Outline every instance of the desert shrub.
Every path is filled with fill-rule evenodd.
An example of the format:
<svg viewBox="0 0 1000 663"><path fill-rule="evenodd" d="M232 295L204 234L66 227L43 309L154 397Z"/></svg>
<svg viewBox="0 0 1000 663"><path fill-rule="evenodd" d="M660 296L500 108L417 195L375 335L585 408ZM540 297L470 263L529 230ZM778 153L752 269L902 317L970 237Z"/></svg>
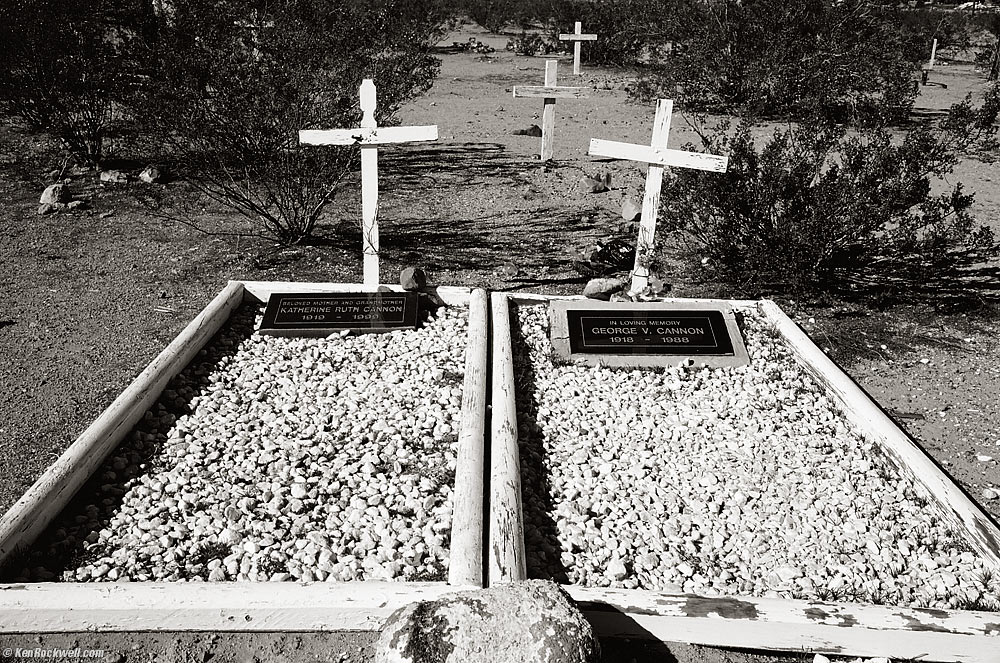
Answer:
<svg viewBox="0 0 1000 663"><path fill-rule="evenodd" d="M150 38L151 11L147 4L139 1L113 3L108 0L93 2L63 2L56 0L13 0L0 27L0 112L19 119L31 130L49 133L58 139L81 162L97 165L104 159L109 140L129 127L131 102L144 79L144 40Z"/></svg>
<svg viewBox="0 0 1000 663"><path fill-rule="evenodd" d="M452 11L463 13L480 26L490 32L496 34L501 34L508 25L517 25L523 29L529 27L531 20L536 14L532 0L456 0L452 5Z"/></svg>
<svg viewBox="0 0 1000 663"><path fill-rule="evenodd" d="M532 56L539 53L548 54L556 50L556 46L549 40L540 34L522 31L519 35L509 40L506 49L520 55Z"/></svg>
<svg viewBox="0 0 1000 663"><path fill-rule="evenodd" d="M759 117L805 117L819 114L843 121L904 120L917 93L913 78L917 67L907 59L900 31L864 0L788 2L784 0L728 0L712 3L693 2L687 7L694 17L684 23L686 49L680 55L662 60L634 89L639 96L673 97L690 109L736 112Z"/></svg>
<svg viewBox="0 0 1000 663"><path fill-rule="evenodd" d="M882 9L882 17L886 21L899 27L904 56L910 61L917 63L926 63L929 59L934 38L938 40L938 53L947 48L964 49L971 47L975 35L980 29L978 19L964 12L949 11L933 8L928 8L903 10L895 7Z"/></svg>
<svg viewBox="0 0 1000 663"><path fill-rule="evenodd" d="M999 252L989 229L975 224L968 210L973 200L960 185L941 195L932 194L932 180L950 172L960 151L976 138L976 111L957 110L940 129L917 126L895 141L884 128L870 128L847 135L843 127L825 121L779 129L759 148L746 122L732 132L722 129L703 131L703 146L712 152L730 155L729 171L722 174L680 170L665 188L661 215L686 245L693 265L740 292L756 295L763 291L816 292L894 296L958 282L965 267Z"/></svg>
<svg viewBox="0 0 1000 663"><path fill-rule="evenodd" d="M428 52L443 34L447 16L434 0L354 0L332 3L321 0L288 0L260 5L266 9L247 13L244 3L231 0L175 0L171 17L160 30L159 69L145 100L143 114L150 137L177 163L178 170L205 193L250 219L263 234L290 245L310 238L320 217L357 161L357 147L303 146L298 143L298 130L357 127L361 118L358 91L362 78L373 78L379 99L375 117L379 125L391 124L394 113L404 101L430 87L440 65Z"/></svg>
<svg viewBox="0 0 1000 663"><path fill-rule="evenodd" d="M685 0L552 0L538 4L536 16L550 25L551 39L556 40L559 33L573 33L575 21L581 21L584 32L596 34L598 40L586 42L581 56L585 62L608 66L627 66L639 64L656 57L666 49L670 41L678 38L682 33L681 27L691 14Z"/></svg>
<svg viewBox="0 0 1000 663"><path fill-rule="evenodd" d="M989 81L994 81L1000 80L1000 14L993 14L983 20L982 25L987 37L987 44L975 53L975 64L985 72Z"/></svg>

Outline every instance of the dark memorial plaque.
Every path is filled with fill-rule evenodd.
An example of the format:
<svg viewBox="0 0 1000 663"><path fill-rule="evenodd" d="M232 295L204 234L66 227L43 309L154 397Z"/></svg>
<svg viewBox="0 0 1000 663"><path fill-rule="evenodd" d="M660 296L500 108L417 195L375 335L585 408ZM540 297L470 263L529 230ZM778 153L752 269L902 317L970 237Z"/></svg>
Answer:
<svg viewBox="0 0 1000 663"><path fill-rule="evenodd" d="M725 303L687 302L665 302L613 303L573 300L557 300L550 303L551 341L558 356L585 363L624 366L659 366L676 365L690 359L697 364L717 367L746 365L749 361L731 306Z"/></svg>
<svg viewBox="0 0 1000 663"><path fill-rule="evenodd" d="M733 355L733 346L721 311L672 310L668 311L624 310L616 313L603 310L567 310L570 347L572 353L699 355Z"/></svg>
<svg viewBox="0 0 1000 663"><path fill-rule="evenodd" d="M259 331L264 334L288 336L294 335L311 336L321 336L342 330L365 331L390 331L394 329L412 329L416 327L418 314L419 294L412 292L380 292L376 293L274 293L269 297Z"/></svg>

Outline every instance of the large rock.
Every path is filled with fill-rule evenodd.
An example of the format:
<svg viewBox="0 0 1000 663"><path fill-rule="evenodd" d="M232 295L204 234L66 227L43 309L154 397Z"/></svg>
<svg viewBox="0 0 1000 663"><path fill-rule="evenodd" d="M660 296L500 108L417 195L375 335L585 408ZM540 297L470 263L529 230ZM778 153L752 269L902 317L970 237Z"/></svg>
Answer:
<svg viewBox="0 0 1000 663"><path fill-rule="evenodd" d="M39 202L41 205L64 204L72 201L72 196L67 185L63 183L57 183L49 186L42 192Z"/></svg>
<svg viewBox="0 0 1000 663"><path fill-rule="evenodd" d="M532 580L488 589L455 593L433 601L422 601L411 604L395 612L384 626L376 648L375 663L595 663L601 659L599 645L591 626L571 603L567 594L556 584L548 581Z"/></svg>
<svg viewBox="0 0 1000 663"><path fill-rule="evenodd" d="M585 287L583 295L588 298L608 301L612 294L619 292L624 288L626 284L624 280L617 278L596 278L590 280Z"/></svg>

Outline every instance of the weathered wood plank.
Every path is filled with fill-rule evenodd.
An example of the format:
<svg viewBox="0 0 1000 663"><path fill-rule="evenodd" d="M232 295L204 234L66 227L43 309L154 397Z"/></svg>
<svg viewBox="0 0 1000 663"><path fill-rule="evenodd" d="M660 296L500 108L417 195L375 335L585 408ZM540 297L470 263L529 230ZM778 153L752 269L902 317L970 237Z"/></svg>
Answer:
<svg viewBox="0 0 1000 663"><path fill-rule="evenodd" d="M1000 614L987 612L924 610L871 605L745 597L702 597L644 591L567 586L568 591L600 635L614 637L656 638L662 641L777 651L799 651L850 656L882 656L898 659L968 663L995 663L1000 660Z"/></svg>
<svg viewBox="0 0 1000 663"><path fill-rule="evenodd" d="M590 89L581 87L555 86L514 86L512 95L516 98L573 98L580 99L589 97Z"/></svg>
<svg viewBox="0 0 1000 663"><path fill-rule="evenodd" d="M472 292L469 305L469 337L466 357L461 419L454 491L454 512L450 548L449 583L453 585L469 585L482 586L484 582L483 545L484 541L485 473L484 443L488 365L488 300L485 290L477 289Z"/></svg>
<svg viewBox="0 0 1000 663"><path fill-rule="evenodd" d="M44 530L138 421L159 396L169 380L178 374L229 318L233 310L242 303L244 286L239 282L230 282L130 384L122 393L68 448L0 519L0 562L17 549L29 547L39 533Z"/></svg>
<svg viewBox="0 0 1000 663"><path fill-rule="evenodd" d="M362 581L337 583L228 582L222 583L167 582L163 583L51 583L0 585L0 633L196 631L371 631L380 629L387 617L398 608L417 600L432 600L461 588L441 583L407 583Z"/></svg>
<svg viewBox="0 0 1000 663"><path fill-rule="evenodd" d="M897 468L908 473L926 487L934 499L940 515L958 532L962 533L970 545L994 568L1000 571L1000 529L990 516L965 494L962 490L909 435L902 431L868 394L815 345L812 341L773 301L765 300L760 303L760 309L776 327L797 360L842 408L864 436L877 442L895 463Z"/></svg>
<svg viewBox="0 0 1000 663"><path fill-rule="evenodd" d="M540 160L544 162L550 160L553 154L555 111L556 98L544 98L543 103L542 128ZM558 62L554 60L546 60L544 83L545 87L557 87L557 68Z"/></svg>
<svg viewBox="0 0 1000 663"><path fill-rule="evenodd" d="M387 144L438 140L438 127L434 125L421 126L360 128L351 129L299 130L299 141L304 144L317 145L333 145L348 146L352 145L371 146Z"/></svg>
<svg viewBox="0 0 1000 663"><path fill-rule="evenodd" d="M591 139L588 151L589 155L594 156L637 161L663 166L688 168L713 172L725 172L728 166L728 157L709 154L653 147L600 139Z"/></svg>
<svg viewBox="0 0 1000 663"><path fill-rule="evenodd" d="M648 167L645 179L645 186L642 204L635 258L630 289L630 293L639 293L646 289L650 275L649 264L651 260L662 185L663 166L651 163ZM651 147L655 149L666 148L668 140L672 114L672 100L659 100L654 118Z"/></svg>
<svg viewBox="0 0 1000 663"><path fill-rule="evenodd" d="M492 388L489 544L488 548L489 562L488 585L494 585L526 579L526 562L524 544L515 393L509 305L506 294L495 293L491 294L493 371Z"/></svg>

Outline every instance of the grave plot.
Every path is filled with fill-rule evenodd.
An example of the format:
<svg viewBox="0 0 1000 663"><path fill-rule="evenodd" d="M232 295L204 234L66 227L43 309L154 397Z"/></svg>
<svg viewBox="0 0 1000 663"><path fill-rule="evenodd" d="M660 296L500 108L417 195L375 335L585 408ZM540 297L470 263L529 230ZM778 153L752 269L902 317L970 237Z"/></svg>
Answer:
<svg viewBox="0 0 1000 663"><path fill-rule="evenodd" d="M95 596L85 585L115 583L113 593L129 587L116 601L163 609L164 605L148 601L142 586L159 586L159 601L184 598L162 584L177 581L254 581L351 582L358 589L332 595L362 609L364 596L377 596L376 610L406 602L441 585L482 585L482 453L486 363L486 297L483 291L439 287L420 294L414 326L369 333L315 329L318 310L328 293L363 289L352 285L235 282L226 289L0 521L7 583L60 581L61 592L43 592L27 606L41 610L47 600L70 601L73 596ZM282 589L280 605L298 608L319 603L329 611L332 598L317 592L303 594L302 601ZM193 596L240 606L237 595L207 591ZM268 296L289 308L262 319ZM283 327L295 314L308 337ZM394 303L403 293L387 292L377 301ZM411 592L383 586L389 580L412 587Z"/></svg>
<svg viewBox="0 0 1000 663"><path fill-rule="evenodd" d="M703 302L708 307L735 309L749 363L737 361L741 349L725 348L730 357L700 357L690 348L672 361L633 365L644 354L606 349L607 360L579 364L551 333L550 298L494 294L494 360L491 498L490 583L537 576L563 582L605 633L629 633L706 644L949 660L985 661L1000 648L996 614L963 611L1000 609L997 526L940 472L774 305L767 302ZM569 345L581 346L629 334L635 310L590 326L576 338L570 315ZM676 333L695 347L724 326L681 321ZM553 320L576 307L603 315L600 303L563 300L554 307ZM944 646L926 641L929 633L959 635ZM510 320L511 353L507 356L504 319ZM638 335L631 343L653 342ZM627 309L653 305L621 304Z"/></svg>

